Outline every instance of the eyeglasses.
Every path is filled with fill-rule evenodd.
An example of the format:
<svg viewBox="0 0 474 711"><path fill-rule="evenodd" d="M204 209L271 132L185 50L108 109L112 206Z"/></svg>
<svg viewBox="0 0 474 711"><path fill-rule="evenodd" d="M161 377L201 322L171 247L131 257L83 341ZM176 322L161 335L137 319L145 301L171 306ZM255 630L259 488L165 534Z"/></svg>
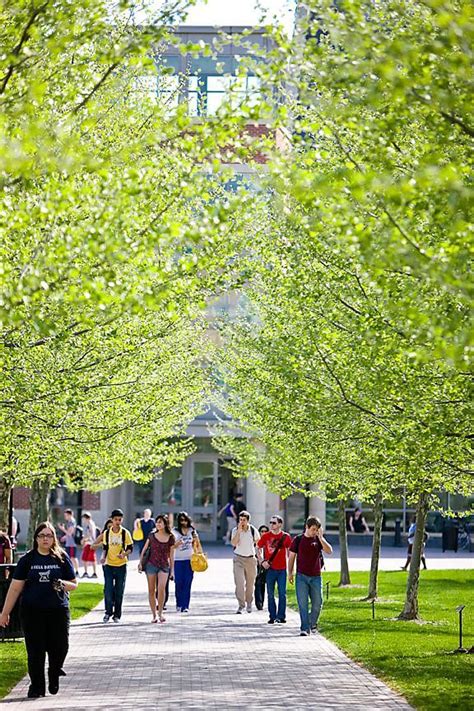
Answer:
<svg viewBox="0 0 474 711"><path fill-rule="evenodd" d="M38 534L37 538L48 539L52 539L53 537L53 535L51 534Z"/></svg>

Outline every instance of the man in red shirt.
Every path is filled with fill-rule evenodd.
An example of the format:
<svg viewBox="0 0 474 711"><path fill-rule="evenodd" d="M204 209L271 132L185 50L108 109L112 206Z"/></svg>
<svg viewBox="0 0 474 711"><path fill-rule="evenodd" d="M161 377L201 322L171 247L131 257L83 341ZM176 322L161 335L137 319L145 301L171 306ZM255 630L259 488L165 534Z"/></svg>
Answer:
<svg viewBox="0 0 474 711"><path fill-rule="evenodd" d="M290 584L294 581L293 570L296 558L297 563L296 586L296 595L300 614L301 624L300 636L307 636L312 632L316 632L322 605L321 550L328 554L332 554L332 547L324 538L321 523L316 517L311 516L307 518L304 533L294 538L290 549L288 564L288 576ZM309 612L309 599L311 599L311 612Z"/></svg>
<svg viewBox="0 0 474 711"><path fill-rule="evenodd" d="M286 623L286 586L287 576L286 572L287 558L287 552L291 544L291 536L282 530L283 520L281 516L275 514L270 521L270 531L262 535L257 544L258 557L263 556L262 567L267 571L266 578L268 596L269 624ZM278 611L275 600L275 584L277 584L278 592Z"/></svg>

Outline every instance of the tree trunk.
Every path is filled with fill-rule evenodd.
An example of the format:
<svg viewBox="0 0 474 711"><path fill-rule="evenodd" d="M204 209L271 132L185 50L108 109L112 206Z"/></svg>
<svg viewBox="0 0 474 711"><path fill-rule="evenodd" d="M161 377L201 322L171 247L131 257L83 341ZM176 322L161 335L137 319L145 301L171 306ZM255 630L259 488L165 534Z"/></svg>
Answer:
<svg viewBox="0 0 474 711"><path fill-rule="evenodd" d="M28 548L32 548L34 531L40 523L49 519L49 497L51 485L51 480L49 474L40 478L35 478L32 483L30 497L30 516L27 543Z"/></svg>
<svg viewBox="0 0 474 711"><path fill-rule="evenodd" d="M10 478L0 474L0 530L8 532L9 522L9 511L10 497L12 489Z"/></svg>
<svg viewBox="0 0 474 711"><path fill-rule="evenodd" d="M369 600L376 599L378 594L378 572L382 533L383 509L383 502L382 495L377 494L375 499L373 508L374 514L374 523L373 538L371 562L368 593L367 598Z"/></svg>
<svg viewBox="0 0 474 711"><path fill-rule="evenodd" d="M419 619L418 610L418 589L420 564L423 546L423 539L426 519L429 503L429 494L422 493L417 503L416 516L416 528L412 554L408 577L404 609L397 618L401 620L414 620Z"/></svg>
<svg viewBox="0 0 474 711"><path fill-rule="evenodd" d="M346 522L345 504L344 500L339 500L338 505L339 532L340 554L340 578L338 586L350 585L350 577L348 559L347 527Z"/></svg>

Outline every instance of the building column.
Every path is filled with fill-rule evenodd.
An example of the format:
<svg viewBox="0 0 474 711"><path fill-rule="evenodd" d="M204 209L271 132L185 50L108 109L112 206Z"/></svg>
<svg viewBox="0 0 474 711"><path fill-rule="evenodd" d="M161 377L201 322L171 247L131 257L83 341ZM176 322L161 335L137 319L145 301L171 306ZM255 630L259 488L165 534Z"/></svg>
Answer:
<svg viewBox="0 0 474 711"><path fill-rule="evenodd" d="M323 529L325 529L326 525L326 501L317 496L313 496L309 498L309 516L316 516L321 522ZM311 485L310 490L320 493L321 488L316 485Z"/></svg>
<svg viewBox="0 0 474 711"><path fill-rule="evenodd" d="M266 488L257 478L252 475L249 475L246 485L246 506L252 517L251 522L257 528L266 521Z"/></svg>

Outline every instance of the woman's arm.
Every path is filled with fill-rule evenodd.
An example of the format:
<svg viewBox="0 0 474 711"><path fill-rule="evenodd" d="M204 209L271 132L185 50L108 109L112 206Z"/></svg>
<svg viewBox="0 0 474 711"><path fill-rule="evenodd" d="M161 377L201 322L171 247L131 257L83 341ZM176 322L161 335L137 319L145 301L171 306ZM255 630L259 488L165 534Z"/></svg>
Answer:
<svg viewBox="0 0 474 711"><path fill-rule="evenodd" d="M173 580L174 578L174 558L175 554L174 545L170 547L170 576Z"/></svg>
<svg viewBox="0 0 474 711"><path fill-rule="evenodd" d="M0 615L0 627L6 627L9 623L10 614L14 607L25 585L26 581L24 580L14 580L11 581L2 611Z"/></svg>
<svg viewBox="0 0 474 711"><path fill-rule="evenodd" d="M91 548L94 550L100 547L101 544L103 544L104 533L102 532L95 540L91 545Z"/></svg>
<svg viewBox="0 0 474 711"><path fill-rule="evenodd" d="M138 570L143 570L143 562L142 564L143 555L149 546L149 539L147 539L145 543L141 552L139 561L138 566Z"/></svg>

